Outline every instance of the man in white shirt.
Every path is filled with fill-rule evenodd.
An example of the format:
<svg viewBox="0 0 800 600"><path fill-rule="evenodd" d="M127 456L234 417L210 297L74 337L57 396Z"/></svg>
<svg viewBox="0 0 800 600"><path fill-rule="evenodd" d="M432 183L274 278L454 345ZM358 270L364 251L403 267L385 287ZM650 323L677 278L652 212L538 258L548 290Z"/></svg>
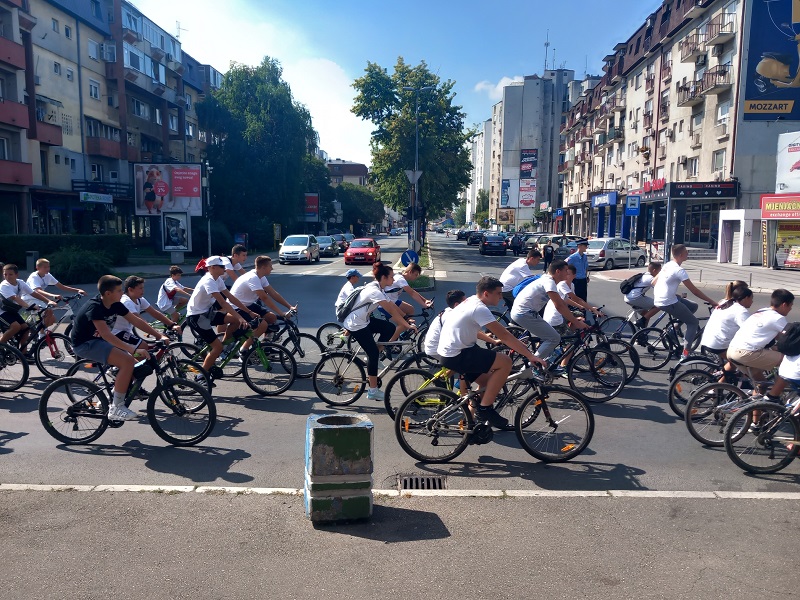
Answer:
<svg viewBox="0 0 800 600"><path fill-rule="evenodd" d="M60 295L51 294L46 291L47 286L54 286L61 290L85 296L86 292L79 288L68 286L58 281L50 272L50 263L48 259L44 258L40 258L35 263L36 270L30 274L26 282L32 290L40 292L43 296L49 300L57 301L61 299ZM37 299L30 295L24 295L22 299L26 302L41 307L47 306L47 302ZM45 326L49 327L55 323L55 317L52 310L48 309L43 315L44 322Z"/></svg>
<svg viewBox="0 0 800 600"><path fill-rule="evenodd" d="M225 271L225 277L229 277L232 282L235 282L237 278L243 274L244 270L243 266L247 259L247 248L241 244L235 244L232 249L230 258L223 256Z"/></svg>
<svg viewBox="0 0 800 600"><path fill-rule="evenodd" d="M502 284L498 279L484 276L480 279L476 288L476 294L454 308L442 325L437 353L441 358L442 365L464 376L466 380L486 386L479 405L474 414L479 422L488 422L498 428L506 427L509 422L492 407L497 395L511 373L512 363L510 356L477 346L478 334L485 328L512 350L524 356L534 364L545 364L542 360L536 357L496 319L488 307L497 305L502 297Z"/></svg>
<svg viewBox="0 0 800 600"><path fill-rule="evenodd" d="M663 265L659 262L651 262L648 266L648 271L635 283L633 288L629 293L624 295L624 300L626 304L639 311L642 316L636 321L636 325L641 328L646 328L650 318L659 312L659 309L655 307L654 300L646 294L652 287L652 282L661 270Z"/></svg>
<svg viewBox="0 0 800 600"><path fill-rule="evenodd" d="M537 250L531 249L525 258L521 258L514 261L504 270L499 279L503 284L503 298L509 310L511 309L514 301L513 292L514 287L523 280L533 275L532 271L539 263L541 259L541 253Z"/></svg>
<svg viewBox="0 0 800 600"><path fill-rule="evenodd" d="M656 307L678 320L686 326L684 341L683 358L689 357L689 349L697 335L699 326L699 319L693 314L698 308L696 303L678 297L677 290L682 282L694 295L712 306L717 306L716 302L697 288L690 280L682 265L688 257L688 248L682 244L677 244L672 247L672 254L673 260L666 264L652 282L654 289L654 303Z"/></svg>
<svg viewBox="0 0 800 600"><path fill-rule="evenodd" d="M429 326L424 339L423 348L425 354L438 360L441 358L437 353L441 333L441 329L446 319L455 307L459 305L466 300L466 294L461 290L452 290L447 293L446 300L447 308L434 318ZM478 332L478 339L494 344L497 340L482 332Z"/></svg>
<svg viewBox="0 0 800 600"><path fill-rule="evenodd" d="M0 343L6 343L21 331L24 332L19 343L19 348L24 351L30 333L28 325L18 311L29 306L22 298L27 295L46 302L48 306L55 306L55 302L48 299L40 292L32 290L27 283L17 279L18 267L14 264L5 264L3 268L3 280L0 284L0 294L6 299L4 303L9 305L0 307L0 324L5 330L0 339Z"/></svg>
<svg viewBox="0 0 800 600"><path fill-rule="evenodd" d="M334 306L335 310L339 308L346 300L355 288L361 276L360 272L356 269L353 268L346 271L344 275L346 278L346 282L341 288Z"/></svg>
<svg viewBox="0 0 800 600"><path fill-rule="evenodd" d="M189 298L193 289L185 286L180 282L183 272L179 266L174 265L169 268L170 277L163 282L159 289L156 305L160 311L170 316L176 322L179 318L178 308L187 304Z"/></svg>
<svg viewBox="0 0 800 600"><path fill-rule="evenodd" d="M145 313L158 320L173 331L180 332L180 326L155 308L144 298L144 288L145 280L137 276L128 276L123 283L123 294L120 301L132 314L139 316ZM133 332L133 324L124 317L117 316L112 328L111 333L124 342L133 346L135 350L141 347L146 349L146 344ZM165 337L155 330L147 333L156 333L158 338Z"/></svg>

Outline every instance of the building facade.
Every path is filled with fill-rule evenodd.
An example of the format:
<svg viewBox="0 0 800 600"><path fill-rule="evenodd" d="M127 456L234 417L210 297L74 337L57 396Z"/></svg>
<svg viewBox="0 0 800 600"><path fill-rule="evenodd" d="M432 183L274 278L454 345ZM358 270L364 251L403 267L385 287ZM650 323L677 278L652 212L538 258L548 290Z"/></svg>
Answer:
<svg viewBox="0 0 800 600"><path fill-rule="evenodd" d="M483 189L488 195L491 186L490 181L492 137L492 119L484 121L470 144L470 159L473 169L470 185L466 191L464 200L466 204L466 224L472 224L476 212L478 192Z"/></svg>

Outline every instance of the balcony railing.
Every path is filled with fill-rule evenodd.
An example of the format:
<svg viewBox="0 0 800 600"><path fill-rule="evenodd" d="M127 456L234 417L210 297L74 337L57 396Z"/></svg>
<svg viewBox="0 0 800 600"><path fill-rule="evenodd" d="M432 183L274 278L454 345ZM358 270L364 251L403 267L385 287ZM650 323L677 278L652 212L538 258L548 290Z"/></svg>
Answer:
<svg viewBox="0 0 800 600"><path fill-rule="evenodd" d="M684 18L695 18L701 15L713 1L714 0L684 0Z"/></svg>
<svg viewBox="0 0 800 600"><path fill-rule="evenodd" d="M101 137L94 137L86 136L86 153L90 155L97 155L111 158L120 159L121 157L120 142Z"/></svg>
<svg viewBox="0 0 800 600"><path fill-rule="evenodd" d="M661 75L662 81L667 82L671 80L672 76L672 62L670 59L669 61L665 61L661 68Z"/></svg>
<svg viewBox="0 0 800 600"><path fill-rule="evenodd" d="M618 127L613 127L609 129L608 136L607 140L614 142L624 139L624 127L620 126Z"/></svg>
<svg viewBox="0 0 800 600"><path fill-rule="evenodd" d="M706 42L709 44L721 44L727 42L735 36L735 15L728 13L720 13L708 22L707 29L707 37Z"/></svg>
<svg viewBox="0 0 800 600"><path fill-rule="evenodd" d="M29 186L33 185L33 173L32 164L7 160L0 160L0 183L5 184L23 186Z"/></svg>
<svg viewBox="0 0 800 600"><path fill-rule="evenodd" d="M645 90L648 94L652 94L654 90L655 76L653 75L648 75L645 79Z"/></svg>
<svg viewBox="0 0 800 600"><path fill-rule="evenodd" d="M27 105L7 99L0 98L0 123L23 129L28 129L30 125L29 110Z"/></svg>
<svg viewBox="0 0 800 600"><path fill-rule="evenodd" d="M732 87L731 68L731 63L726 63L705 71L703 76L702 91L703 94L718 94Z"/></svg>
<svg viewBox="0 0 800 600"><path fill-rule="evenodd" d="M11 39L0 36L0 63L6 63L18 69L26 69L25 51L23 45L17 43Z"/></svg>
<svg viewBox="0 0 800 600"><path fill-rule="evenodd" d="M86 192L108 194L112 195L116 197L132 198L134 194L134 189L132 185L116 183L111 183L83 180L72 180L72 191L79 192Z"/></svg>
<svg viewBox="0 0 800 600"><path fill-rule="evenodd" d="M623 74L624 68L624 58L620 56L612 69L611 73L611 80L613 84L620 80Z"/></svg>
<svg viewBox="0 0 800 600"><path fill-rule="evenodd" d="M696 33L688 36L679 43L679 49L681 58L681 62L691 62L695 61L697 57L705 51L704 46L705 34Z"/></svg>
<svg viewBox="0 0 800 600"><path fill-rule="evenodd" d="M42 144L55 146L59 146L63 145L63 136L62 127L60 126L37 119L36 126L36 139Z"/></svg>
<svg viewBox="0 0 800 600"><path fill-rule="evenodd" d="M669 120L670 110L670 102L663 102L659 105L659 109L660 121L665 122Z"/></svg>
<svg viewBox="0 0 800 600"><path fill-rule="evenodd" d="M701 103L704 98L702 92L702 82L698 81L694 82L691 82L686 85L681 87L678 92L678 98L677 103L679 107L688 106L692 106Z"/></svg>
<svg viewBox="0 0 800 600"><path fill-rule="evenodd" d="M645 129L650 128L653 126L653 113L651 112L645 112L643 115L643 125Z"/></svg>
<svg viewBox="0 0 800 600"><path fill-rule="evenodd" d="M658 148L658 159L661 160L665 160L666 158L666 144L660 144Z"/></svg>

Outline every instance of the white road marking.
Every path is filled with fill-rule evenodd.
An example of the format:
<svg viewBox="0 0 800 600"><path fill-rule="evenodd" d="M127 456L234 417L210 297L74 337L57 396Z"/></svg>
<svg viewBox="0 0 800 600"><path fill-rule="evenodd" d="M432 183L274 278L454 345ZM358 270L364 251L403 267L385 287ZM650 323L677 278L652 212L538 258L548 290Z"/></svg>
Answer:
<svg viewBox="0 0 800 600"><path fill-rule="evenodd" d="M434 271L434 277L437 279L446 279L447 275L447 271Z"/></svg>

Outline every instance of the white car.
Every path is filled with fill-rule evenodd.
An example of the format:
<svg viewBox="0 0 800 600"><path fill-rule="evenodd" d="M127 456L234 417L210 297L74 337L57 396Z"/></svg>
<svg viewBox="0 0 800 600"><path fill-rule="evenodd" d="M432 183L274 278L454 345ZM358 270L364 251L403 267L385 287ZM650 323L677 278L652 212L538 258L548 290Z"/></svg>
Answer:
<svg viewBox="0 0 800 600"><path fill-rule="evenodd" d="M314 235L291 235L286 238L282 244L279 251L279 260L280 264L284 264L288 262L310 262L320 260L320 247Z"/></svg>
<svg viewBox="0 0 800 600"><path fill-rule="evenodd" d="M613 269L615 267L628 267L630 258L630 266L640 268L646 264L646 253L636 245L623 238L596 238L589 241L588 247L586 252L588 259L589 268Z"/></svg>

